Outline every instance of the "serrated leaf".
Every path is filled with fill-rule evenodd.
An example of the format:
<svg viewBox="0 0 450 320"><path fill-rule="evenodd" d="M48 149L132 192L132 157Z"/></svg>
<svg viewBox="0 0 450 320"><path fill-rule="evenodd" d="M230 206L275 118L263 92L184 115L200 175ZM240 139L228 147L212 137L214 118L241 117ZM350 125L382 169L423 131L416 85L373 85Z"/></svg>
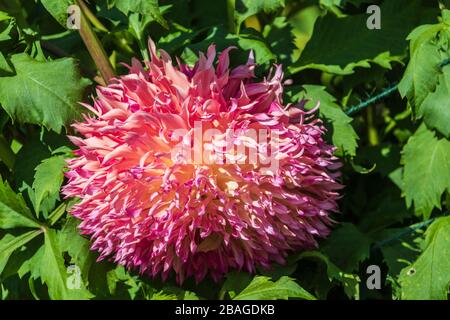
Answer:
<svg viewBox="0 0 450 320"><path fill-rule="evenodd" d="M293 54L295 48L294 41L294 36L292 32L292 27L289 23L285 17L276 17L272 24L265 25L263 32L264 37L270 45L271 52L275 55L278 63L282 62L287 64L291 62L291 58Z"/></svg>
<svg viewBox="0 0 450 320"><path fill-rule="evenodd" d="M284 276L274 282L268 277L262 276L255 276L251 283L232 300L268 300L277 299L300 298L308 300L315 300L316 298L301 287L291 278Z"/></svg>
<svg viewBox="0 0 450 320"><path fill-rule="evenodd" d="M439 82L439 78L441 73L441 64L444 59L450 57L450 52L448 48L448 42L450 39L450 27L448 24L448 11L443 11L444 21L433 25L422 25L413 30L407 39L410 40L410 60L404 75L398 87L401 95L407 98L413 109L414 113L420 117L422 113L421 107L423 102L434 92Z"/></svg>
<svg viewBox="0 0 450 320"><path fill-rule="evenodd" d="M42 4L49 13L65 28L67 27L67 23L68 15L67 10L69 6L73 4L74 1L70 0L40 0Z"/></svg>
<svg viewBox="0 0 450 320"><path fill-rule="evenodd" d="M127 298L135 299L140 290L143 290L143 283L139 281L138 277L130 274L123 266L119 266L114 269L108 272L107 276L108 286L111 292L114 292L115 295L118 294L117 289L119 288L118 284L120 283L127 286L127 291L127 295L126 293Z"/></svg>
<svg viewBox="0 0 450 320"><path fill-rule="evenodd" d="M168 25L166 20L163 17L161 13L160 8L158 4L158 0L115 0L116 7L126 15L130 12L140 13L144 16L151 16L154 20L167 29L168 29Z"/></svg>
<svg viewBox="0 0 450 320"><path fill-rule="evenodd" d="M403 181L403 189L406 199L407 206L410 207L414 202L414 207L416 214L424 216L425 219L429 217L434 207L441 208L441 197L444 192L450 190L450 141L443 139L438 139L433 132L427 129L425 125L421 125L414 135L408 141L404 148L402 162L404 164Z"/></svg>
<svg viewBox="0 0 450 320"><path fill-rule="evenodd" d="M399 60L398 56L402 55L406 45L405 38L418 21L418 1L404 0L386 1L381 5L382 18L382 26L380 30L369 30L366 25L368 14L353 15L341 18L337 17L333 14L328 14L324 17L317 20L314 29L313 35L303 51L299 60L288 68L293 73L309 68L318 69L326 72L338 74L352 74L356 67L370 68L370 63L375 63L385 68L390 68L391 62Z"/></svg>
<svg viewBox="0 0 450 320"><path fill-rule="evenodd" d="M270 13L284 7L285 3L285 0L236 0L235 10L236 9L234 13L236 22L237 29L239 30L241 24L249 17L257 14L261 12Z"/></svg>
<svg viewBox="0 0 450 320"><path fill-rule="evenodd" d="M32 213L28 208L21 194L17 194L13 191L9 185L0 178L0 229L9 229L21 227L38 228L40 227L40 224L32 217Z"/></svg>
<svg viewBox="0 0 450 320"><path fill-rule="evenodd" d="M77 299L75 300L84 299L88 299L92 297L92 294L84 287L82 279L80 282L80 288L69 288L67 284L68 276L68 270L64 263L62 247L60 247L57 232L54 230L48 229L45 233L45 240L44 251L39 263L39 276L43 282L48 286L48 293L51 299Z"/></svg>
<svg viewBox="0 0 450 320"><path fill-rule="evenodd" d="M401 286L401 298L407 300L447 300L449 291L450 279L450 249L449 245L450 241L450 217L443 217L438 219L427 229L423 252L413 264L403 269L399 277L399 282Z"/></svg>
<svg viewBox="0 0 450 320"><path fill-rule="evenodd" d="M28 262L34 255L43 243L45 237L36 236L24 245L16 249L11 255L9 259L2 272L0 279L5 279L18 276L18 272L22 266ZM18 234L13 231L12 235L16 237L24 234ZM43 234L43 229L38 230L33 230Z"/></svg>
<svg viewBox="0 0 450 320"><path fill-rule="evenodd" d="M318 251L307 251L298 255L297 260L306 259L315 259L321 261L326 264L328 279L330 282L335 281L341 283L347 296L350 298L359 300L359 288L360 278L355 274L347 273L343 271L333 263L330 260L327 256L322 253Z"/></svg>
<svg viewBox="0 0 450 320"><path fill-rule="evenodd" d="M247 30L239 35L228 33L223 26L214 26L209 32L206 38L199 42L191 44L185 47L182 56L183 60L189 65L193 65L198 59L197 55L199 51L205 52L208 47L213 43L216 45L216 50L221 51L230 46L235 46L241 48L240 52L238 52L246 61L248 57L248 51L253 50L257 64L265 64L276 59L265 39L261 37L261 35L251 29Z"/></svg>
<svg viewBox="0 0 450 320"><path fill-rule="evenodd" d="M30 186L30 188L33 183L35 173L35 169L43 160L52 156L51 151L48 145L41 140L39 131L30 135L17 154L14 165L14 186L22 190L25 185Z"/></svg>
<svg viewBox="0 0 450 320"><path fill-rule="evenodd" d="M0 21L9 20L8 26L4 29L5 30L0 31L0 42L5 41L11 40L11 38L10 34L14 27L15 29L16 25L16 20L11 18L11 17L3 15L0 20Z"/></svg>
<svg viewBox="0 0 450 320"><path fill-rule="evenodd" d="M83 91L89 83L88 80L81 78L74 59L70 58L65 58L47 62L36 61L26 54L17 54L12 56L11 61L16 72L15 76L0 77L0 102L2 106L12 119L16 120L22 123L29 123L42 125L59 133L61 128L80 116L80 108L77 104L82 98Z"/></svg>
<svg viewBox="0 0 450 320"><path fill-rule="evenodd" d="M40 274L40 268L39 266L43 256L45 248L45 244L42 244L36 251L31 258L24 262L20 268L19 268L17 273L18 275L21 279L28 273L30 273L30 278L34 279L34 280L39 278Z"/></svg>
<svg viewBox="0 0 450 320"><path fill-rule="evenodd" d="M430 225L434 219L431 219L426 221L417 223L403 228L395 228L381 229L372 234L373 237L377 242L373 249L380 249L384 252L383 250L390 247L390 251L394 254L398 250L396 257L400 259L396 262L403 262L401 263L411 264L419 254L421 250L420 248L423 241L422 236L424 232L422 229ZM407 259L404 256L402 251L406 252ZM417 253L409 252L405 251L415 251ZM387 260L388 265L390 264Z"/></svg>
<svg viewBox="0 0 450 320"><path fill-rule="evenodd" d="M87 278L91 266L94 261L94 257L91 253L90 248L90 244L89 240L80 235L78 228L79 221L73 217L69 216L61 231L60 230L59 239L60 246L63 251L68 253L72 259L72 262L76 264L80 268L82 276L87 280Z"/></svg>
<svg viewBox="0 0 450 320"><path fill-rule="evenodd" d="M161 290L152 294L150 300L199 300L198 296L193 292L189 291L186 291L180 288L176 287L168 286L169 287L165 287Z"/></svg>
<svg viewBox="0 0 450 320"><path fill-rule="evenodd" d="M299 98L311 99L311 102L307 104L306 108L310 109L316 106L320 102L319 112L321 117L325 118L326 121L329 122L332 128L332 140L334 145L346 153L352 156L356 154L357 143L358 137L351 124L352 118L346 115L340 107L336 103L336 99L331 95L325 91L325 87L313 85L304 85L305 93L300 93L300 97L298 96L293 97L293 101Z"/></svg>
<svg viewBox="0 0 450 320"><path fill-rule="evenodd" d="M0 74L13 74L14 72L14 71L11 67L9 63L3 54L3 53L0 52Z"/></svg>
<svg viewBox="0 0 450 320"><path fill-rule="evenodd" d="M42 230L34 230L22 234L18 236L14 236L10 234L6 234L0 241L0 274L2 273L12 253L26 244L37 236L42 233Z"/></svg>
<svg viewBox="0 0 450 320"><path fill-rule="evenodd" d="M329 10L333 11L338 7L341 5L341 0L319 0L320 5L325 8Z"/></svg>
<svg viewBox="0 0 450 320"><path fill-rule="evenodd" d="M420 235L417 230L412 230L408 227L406 228L400 228L384 229L377 233L375 236L378 242L378 246L383 255L383 259L388 267L390 277L397 277L401 270L416 259L420 252L418 248L420 240Z"/></svg>
<svg viewBox="0 0 450 320"><path fill-rule="evenodd" d="M238 293L245 289L252 280L252 276L248 273L244 272L232 271L227 274L223 285L221 289L221 294L228 293L231 299L235 298Z"/></svg>
<svg viewBox="0 0 450 320"><path fill-rule="evenodd" d="M359 264L367 258L369 257L371 240L356 227L350 223L342 223L340 227L334 231L324 243L321 250L323 252L328 256L330 260L345 272L350 273L359 268Z"/></svg>
<svg viewBox="0 0 450 320"><path fill-rule="evenodd" d="M436 90L425 98L419 112L420 112L419 116L423 116L424 120L428 127L436 129L448 138L450 134L450 66L446 66L442 75L439 76L438 84Z"/></svg>
<svg viewBox="0 0 450 320"><path fill-rule="evenodd" d="M63 168L67 165L63 156L54 156L44 160L36 167L35 172L34 181L32 187L34 191L34 207L38 215L42 208L42 204L44 204L44 216L47 216L48 212L53 209L57 200L59 200L59 191L64 178Z"/></svg>

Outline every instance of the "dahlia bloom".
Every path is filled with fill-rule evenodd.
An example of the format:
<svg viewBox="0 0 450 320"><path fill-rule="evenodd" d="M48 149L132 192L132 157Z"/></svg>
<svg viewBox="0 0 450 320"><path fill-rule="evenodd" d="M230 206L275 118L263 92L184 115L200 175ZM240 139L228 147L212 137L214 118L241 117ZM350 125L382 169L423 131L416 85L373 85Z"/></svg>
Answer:
<svg viewBox="0 0 450 320"><path fill-rule="evenodd" d="M78 148L73 159L68 161L67 183L63 189L64 196L80 198L80 202L71 208L71 214L81 220L79 227L82 233L92 236L92 250L100 251L99 259L110 258L117 263L153 276L161 275L165 280L173 270L179 283L191 275L200 282L208 273L215 281L232 268L252 272L259 266L268 268L272 262L283 263L289 252L314 248L317 244L316 239L327 236L332 222L328 214L337 211L338 190L342 187L337 181L340 164L333 155L335 148L323 141L324 129L321 121L314 116L314 111L303 111L304 100L296 105L283 105L282 66L277 66L260 82L254 76L255 63L251 52L247 64L229 69L229 48L220 53L215 67L215 46L211 44L206 55L200 53L196 66L190 67L179 61L175 66L166 51L160 50L158 55L154 43L149 40L151 60L143 65L134 59L127 75L114 79L109 86L97 88L97 97L92 105L83 104L91 113L84 115L84 120L73 125L82 137L69 137ZM209 131L209 138L200 134Z"/></svg>

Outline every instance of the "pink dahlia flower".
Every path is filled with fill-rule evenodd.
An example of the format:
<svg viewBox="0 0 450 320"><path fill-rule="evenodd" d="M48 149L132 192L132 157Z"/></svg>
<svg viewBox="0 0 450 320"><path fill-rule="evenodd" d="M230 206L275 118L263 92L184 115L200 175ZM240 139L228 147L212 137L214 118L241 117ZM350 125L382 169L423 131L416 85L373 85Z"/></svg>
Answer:
<svg viewBox="0 0 450 320"><path fill-rule="evenodd" d="M198 282L208 274L217 280L230 269L254 271L257 266L268 268L271 262L283 263L290 251L309 249L317 246L316 238L328 236L331 221L329 214L337 210L338 191L342 186L337 182L339 163L333 154L335 148L323 141L324 127L311 111L302 110L303 103L284 106L282 100L283 87L281 66L276 66L266 79L258 82L254 74L255 65L252 53L245 65L229 69L229 48L220 53L215 67L215 48L212 44L205 55L201 54L194 68L179 62L176 67L167 53L160 49L158 55L154 43L149 41L151 60L143 66L134 59L128 74L115 79L106 87L99 87L93 105L83 105L93 113L84 115L84 121L72 125L83 137L69 137L78 148L69 163L68 182L62 191L67 197L81 198L70 213L81 220L79 229L93 239L92 249L100 252L100 259L111 257L115 262L154 276L161 274L164 280L174 270L179 282L192 275Z"/></svg>

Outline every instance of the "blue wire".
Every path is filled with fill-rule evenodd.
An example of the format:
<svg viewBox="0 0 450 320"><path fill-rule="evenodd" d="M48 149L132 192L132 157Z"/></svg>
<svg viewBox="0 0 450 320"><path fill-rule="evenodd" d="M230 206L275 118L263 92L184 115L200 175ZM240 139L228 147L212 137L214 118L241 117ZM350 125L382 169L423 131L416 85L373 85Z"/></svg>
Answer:
<svg viewBox="0 0 450 320"><path fill-rule="evenodd" d="M398 90L398 84L396 84L384 90L380 93L357 105L352 106L345 111L346 114L350 116L354 114L380 100L388 96L394 92ZM442 68L450 64L450 58L447 58L439 64L439 67Z"/></svg>
<svg viewBox="0 0 450 320"><path fill-rule="evenodd" d="M378 101L388 96L394 92L398 89L398 84L396 84L391 87L386 89L380 93L357 105L351 107L345 111L346 114L350 116L369 106Z"/></svg>

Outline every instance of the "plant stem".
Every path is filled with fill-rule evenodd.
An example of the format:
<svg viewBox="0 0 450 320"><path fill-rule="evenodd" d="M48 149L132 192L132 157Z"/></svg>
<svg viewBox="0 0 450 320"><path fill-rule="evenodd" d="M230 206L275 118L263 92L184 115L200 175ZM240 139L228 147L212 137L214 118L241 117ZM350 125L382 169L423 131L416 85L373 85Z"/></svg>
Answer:
<svg viewBox="0 0 450 320"><path fill-rule="evenodd" d="M225 299L226 289L225 291L223 287L222 287L219 292L218 299L219 300L223 300Z"/></svg>
<svg viewBox="0 0 450 320"><path fill-rule="evenodd" d="M86 14L83 8L87 7L82 0L76 0L76 3L80 6L81 10L81 18L80 35L87 48L99 71L106 84L114 77L114 71L106 53L104 49L86 17Z"/></svg>
<svg viewBox="0 0 450 320"><path fill-rule="evenodd" d="M48 221L51 227L52 226L65 214L67 208L67 204L64 202L58 206L48 217Z"/></svg>
<svg viewBox="0 0 450 320"><path fill-rule="evenodd" d="M236 33L236 27L234 11L235 11L235 0L227 0L227 6L228 24L228 28L230 33Z"/></svg>
<svg viewBox="0 0 450 320"><path fill-rule="evenodd" d="M150 59L148 52L148 50L145 45L145 42L143 40L139 38L138 40L138 44L141 52L142 58L143 56L144 61L149 61Z"/></svg>
<svg viewBox="0 0 450 320"><path fill-rule="evenodd" d="M83 1L79 1L78 5L80 6L81 10L85 15L88 20L98 29L103 32L108 32L108 30L101 22L92 12L89 8Z"/></svg>

